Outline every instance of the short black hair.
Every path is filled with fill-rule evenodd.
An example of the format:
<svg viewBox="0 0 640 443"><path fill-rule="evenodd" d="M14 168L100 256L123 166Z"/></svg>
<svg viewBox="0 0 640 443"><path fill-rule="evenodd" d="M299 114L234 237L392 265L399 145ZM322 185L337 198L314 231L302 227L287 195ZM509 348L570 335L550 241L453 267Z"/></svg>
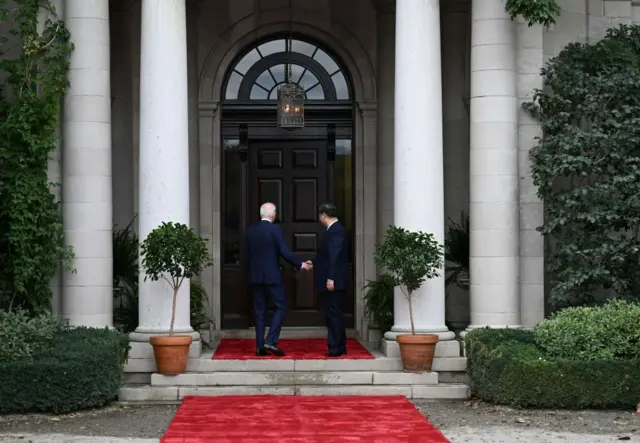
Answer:
<svg viewBox="0 0 640 443"><path fill-rule="evenodd" d="M323 214L330 218L336 218L337 216L337 210L335 205L329 202L325 202L319 206L318 212L319 214Z"/></svg>

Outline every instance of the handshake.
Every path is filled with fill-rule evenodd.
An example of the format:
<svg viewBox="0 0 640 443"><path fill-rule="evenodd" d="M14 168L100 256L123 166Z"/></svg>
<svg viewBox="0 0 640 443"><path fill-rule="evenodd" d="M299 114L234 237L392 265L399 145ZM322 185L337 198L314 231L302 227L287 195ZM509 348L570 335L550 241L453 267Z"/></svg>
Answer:
<svg viewBox="0 0 640 443"><path fill-rule="evenodd" d="M309 261L303 262L301 269L308 271L313 269L313 264L311 260L307 260Z"/></svg>

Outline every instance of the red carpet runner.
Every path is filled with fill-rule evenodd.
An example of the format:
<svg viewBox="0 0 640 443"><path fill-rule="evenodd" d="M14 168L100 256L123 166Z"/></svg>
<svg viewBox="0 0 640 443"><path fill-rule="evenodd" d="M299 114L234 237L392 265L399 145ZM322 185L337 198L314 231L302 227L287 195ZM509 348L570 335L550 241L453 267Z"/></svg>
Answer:
<svg viewBox="0 0 640 443"><path fill-rule="evenodd" d="M327 397L280 396L223 396L219 397L186 397L160 443L348 443L449 443L448 439L427 421L406 398L401 396L383 397L349 396Z"/></svg>
<svg viewBox="0 0 640 443"><path fill-rule="evenodd" d="M234 360L267 359L275 358L282 359L309 359L313 360L324 359L327 351L327 343L326 339L283 339L279 341L278 346L286 353L286 357L267 356L263 357L255 355L255 340L251 339L222 339L212 358L218 360ZM347 355L338 358L341 359L374 359L373 355L355 339L347 339Z"/></svg>

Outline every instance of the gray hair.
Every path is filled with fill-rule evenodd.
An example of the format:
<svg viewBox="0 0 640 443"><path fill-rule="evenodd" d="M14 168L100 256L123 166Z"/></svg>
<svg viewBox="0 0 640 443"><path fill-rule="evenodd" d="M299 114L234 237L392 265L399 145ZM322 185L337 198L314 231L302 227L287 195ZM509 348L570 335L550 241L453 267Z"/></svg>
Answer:
<svg viewBox="0 0 640 443"><path fill-rule="evenodd" d="M267 202L260 206L260 216L261 218L270 217L274 216L276 212L276 207L273 203L269 202Z"/></svg>

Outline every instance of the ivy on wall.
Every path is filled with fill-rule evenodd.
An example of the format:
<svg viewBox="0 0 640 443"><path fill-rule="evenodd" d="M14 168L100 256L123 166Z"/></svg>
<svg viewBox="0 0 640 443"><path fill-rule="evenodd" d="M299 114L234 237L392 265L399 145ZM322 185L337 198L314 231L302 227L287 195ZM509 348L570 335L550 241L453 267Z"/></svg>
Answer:
<svg viewBox="0 0 640 443"><path fill-rule="evenodd" d="M67 76L69 67L68 56L72 49L69 33L50 2L41 0L0 0L0 26L4 33L0 38L0 158L0 308L23 307L33 312L39 312L50 309L52 292L50 285L61 260L69 267L73 252L63 244L62 216L59 205L51 191L52 184L48 177L48 161L55 151L61 104L68 84Z"/></svg>
<svg viewBox="0 0 640 443"><path fill-rule="evenodd" d="M529 26L539 24L548 27L555 24L555 20L560 14L560 8L555 0L506 0L506 10L513 20L519 16L522 17Z"/></svg>
<svg viewBox="0 0 640 443"><path fill-rule="evenodd" d="M640 299L640 93L640 26L623 26L609 29L605 38L594 44L573 43L569 45L543 69L544 88L534 92L534 102L525 105L541 122L544 136L531 153L533 178L540 198L544 201L544 223L539 230L554 241L546 264L552 277L550 301L553 308L598 303L609 296Z"/></svg>

